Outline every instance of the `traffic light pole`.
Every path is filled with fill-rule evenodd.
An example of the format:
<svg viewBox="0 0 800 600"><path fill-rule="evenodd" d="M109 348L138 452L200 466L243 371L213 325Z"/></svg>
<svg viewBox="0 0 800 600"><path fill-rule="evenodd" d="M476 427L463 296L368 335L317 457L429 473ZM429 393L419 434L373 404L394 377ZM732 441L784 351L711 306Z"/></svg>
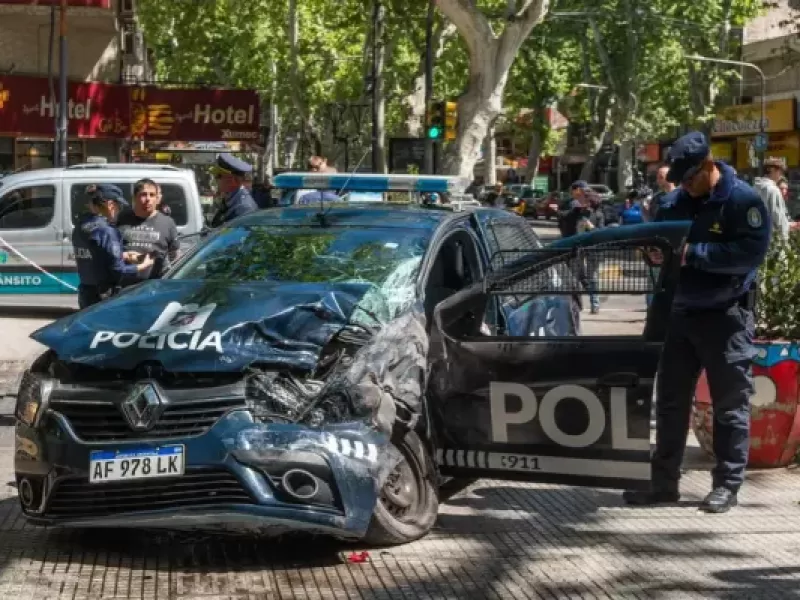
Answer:
<svg viewBox="0 0 800 600"><path fill-rule="evenodd" d="M425 132L424 161L424 174L434 174L434 140L427 135L427 129L430 117L430 106L433 93L433 55L432 42L435 11L435 7L434 0L429 0L428 5L426 28L425 81L425 89L424 96L425 100L424 123L423 131Z"/></svg>

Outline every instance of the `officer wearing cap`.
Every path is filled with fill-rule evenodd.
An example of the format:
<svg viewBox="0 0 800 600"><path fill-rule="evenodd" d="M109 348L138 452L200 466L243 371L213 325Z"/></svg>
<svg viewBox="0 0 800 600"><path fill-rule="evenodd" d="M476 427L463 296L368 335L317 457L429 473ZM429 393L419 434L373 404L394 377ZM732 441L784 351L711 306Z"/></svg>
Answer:
<svg viewBox="0 0 800 600"><path fill-rule="evenodd" d="M134 275L151 267L154 261L150 256L146 256L137 264L126 264L126 261L135 262L140 258L133 253L122 253L122 240L120 232L113 226L122 208L128 206L121 191L117 186L106 184L93 185L89 214L83 215L73 231L72 240L80 282L78 292L79 305L81 309L94 304L114 294L119 289L121 278L126 275Z"/></svg>
<svg viewBox="0 0 800 600"><path fill-rule="evenodd" d="M216 176L220 193L224 194L221 206L211 221L211 227L217 227L236 218L254 211L258 210L258 206L248 190L244 185L246 176L253 170L251 165L227 153L219 154L217 163L212 170Z"/></svg>
<svg viewBox="0 0 800 600"><path fill-rule="evenodd" d="M743 482L749 447L749 402L754 390L750 362L754 355L752 341L754 333L753 308L756 273L765 257L770 240L771 224L764 202L750 186L738 178L731 167L712 158L706 138L700 132L693 132L679 139L670 150L668 180L680 186L665 197L656 220L692 220L689 233L677 259L682 263L657 379L657 440L652 462L652 486L649 492L625 492L624 497L629 504L645 505L678 501L680 471L687 437L692 401L699 373L704 368L710 385L714 411L713 441L717 463L712 472L712 489L700 507L707 512L724 512L737 504L737 493Z"/></svg>

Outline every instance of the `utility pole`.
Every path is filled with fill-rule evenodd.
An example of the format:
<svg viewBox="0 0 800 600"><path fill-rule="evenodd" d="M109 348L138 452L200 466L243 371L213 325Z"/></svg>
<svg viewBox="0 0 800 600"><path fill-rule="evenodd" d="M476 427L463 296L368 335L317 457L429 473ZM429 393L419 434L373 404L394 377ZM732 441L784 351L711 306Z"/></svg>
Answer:
<svg viewBox="0 0 800 600"><path fill-rule="evenodd" d="M67 152L68 142L68 111L67 84L67 26L66 22L67 4L67 0L61 0L60 5L60 57L59 66L60 70L58 116L58 166L64 167L68 166Z"/></svg>
<svg viewBox="0 0 800 600"><path fill-rule="evenodd" d="M435 9L434 0L429 0L426 25L426 36L425 75L425 82L424 99L425 103L423 132L425 132L424 159L424 174L434 174L434 140L427 135L427 127L429 119L430 105L433 94L433 50L432 45L433 31L435 16Z"/></svg>
<svg viewBox="0 0 800 600"><path fill-rule="evenodd" d="M380 25L382 5L380 0L374 0L373 6L372 25L373 38L372 41L372 66L371 70L372 82L371 98L372 108L372 173L378 173L380 161L379 138L379 83L378 79L379 63L379 48Z"/></svg>
<svg viewBox="0 0 800 600"><path fill-rule="evenodd" d="M686 58L690 60L723 64L744 67L748 67L756 71L760 78L761 87L760 106L761 115L759 128L759 132L763 137L766 133L766 78L762 70L756 65L752 63L727 59L720 59L703 56L694 54L696 55L688 55ZM759 160L759 171L762 176L764 173L764 150L758 150Z"/></svg>

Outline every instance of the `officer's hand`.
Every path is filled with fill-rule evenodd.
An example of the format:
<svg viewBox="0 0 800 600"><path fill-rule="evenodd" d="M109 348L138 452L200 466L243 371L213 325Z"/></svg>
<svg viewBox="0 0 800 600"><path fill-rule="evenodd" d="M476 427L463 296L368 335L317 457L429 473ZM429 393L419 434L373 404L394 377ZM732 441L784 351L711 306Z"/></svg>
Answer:
<svg viewBox="0 0 800 600"><path fill-rule="evenodd" d="M151 267L154 263L154 259L150 254L146 254L142 262L137 265L137 270L142 271L147 269Z"/></svg>
<svg viewBox="0 0 800 600"><path fill-rule="evenodd" d="M142 254L138 252L130 251L126 251L128 252L123 252L123 260L128 263L137 263L142 259Z"/></svg>

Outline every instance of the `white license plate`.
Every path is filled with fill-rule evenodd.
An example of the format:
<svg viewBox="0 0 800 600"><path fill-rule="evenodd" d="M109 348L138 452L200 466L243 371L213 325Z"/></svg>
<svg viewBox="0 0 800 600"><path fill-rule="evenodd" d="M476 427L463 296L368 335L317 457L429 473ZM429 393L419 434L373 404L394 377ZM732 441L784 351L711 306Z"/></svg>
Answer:
<svg viewBox="0 0 800 600"><path fill-rule="evenodd" d="M107 482L182 476L185 471L185 454L183 445L174 445L155 448L114 450L97 450L90 453L89 483L103 483Z"/></svg>

